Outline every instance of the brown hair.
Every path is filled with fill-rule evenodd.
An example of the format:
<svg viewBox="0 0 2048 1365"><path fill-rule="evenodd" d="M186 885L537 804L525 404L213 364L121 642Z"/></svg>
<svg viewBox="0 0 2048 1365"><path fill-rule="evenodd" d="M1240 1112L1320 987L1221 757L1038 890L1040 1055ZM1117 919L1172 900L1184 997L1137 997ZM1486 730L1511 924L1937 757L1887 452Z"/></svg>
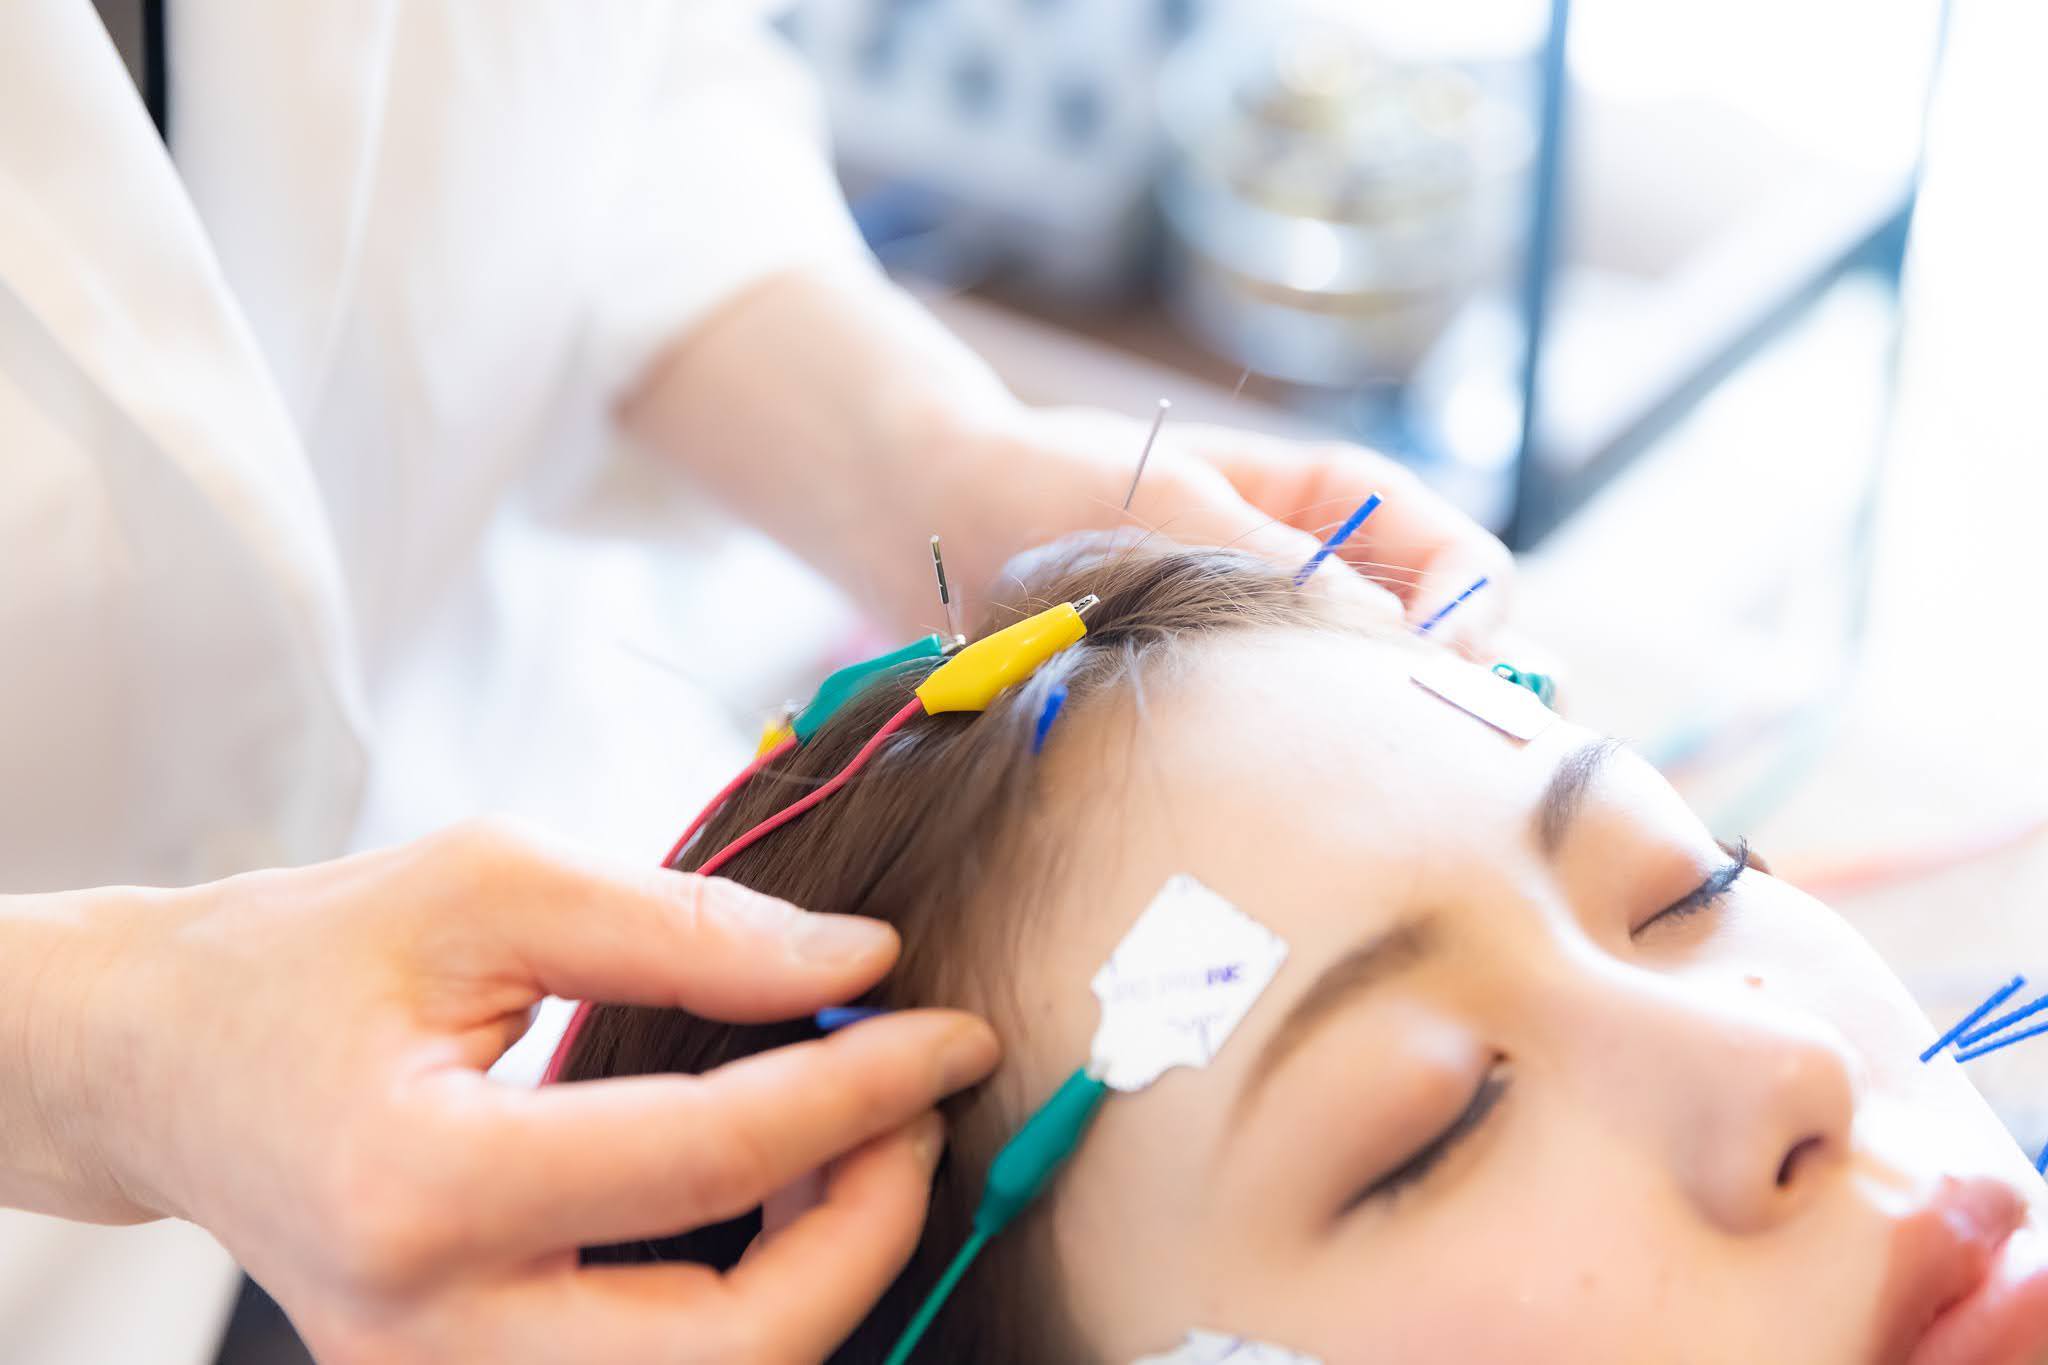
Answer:
<svg viewBox="0 0 2048 1365"><path fill-rule="evenodd" d="M1060 543L1010 566L1014 594L991 605L991 629L1052 604L1095 594L1087 636L980 713L921 717L895 736L844 791L732 859L720 875L816 911L867 915L895 925L905 946L897 969L861 1003L880 1006L951 1005L982 1011L1007 1035L1000 968L1025 923L1003 912L1020 904L1021 834L1033 809L1040 767L1031 761L1035 724L1054 686L1069 689L1059 724L1095 708L1142 704L1141 674L1199 638L1246 631L1334 624L1328 598L1296 588L1288 569L1243 553L1145 542L1130 546L1096 534ZM1067 1319L1039 1214L1028 1213L986 1252L927 1336L922 1358L994 1365L1089 1361ZM878 1363L967 1233L987 1162L1023 1115L1003 1112L988 1086L948 1103L949 1153L936 1178L924 1237L904 1274L832 1359L838 1365ZM604 1006L592 1013L565 1063L565 1080L657 1072L696 1072L817 1034L808 1021L763 1026L723 1024L671 1010ZM897 709L934 665L927 660L875 681L797 749L738 791L671 865L689 871L731 840L837 772ZM687 1260L724 1268L733 1265L760 1228L759 1213L664 1240L585 1250L592 1261ZM1001 899L980 891L1005 885Z"/></svg>

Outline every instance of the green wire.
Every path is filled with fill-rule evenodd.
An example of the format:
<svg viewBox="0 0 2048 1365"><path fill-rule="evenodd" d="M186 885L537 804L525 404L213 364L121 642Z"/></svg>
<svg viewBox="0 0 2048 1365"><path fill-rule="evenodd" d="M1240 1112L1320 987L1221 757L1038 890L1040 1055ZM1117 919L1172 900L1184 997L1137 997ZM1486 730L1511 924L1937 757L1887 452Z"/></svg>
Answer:
<svg viewBox="0 0 2048 1365"><path fill-rule="evenodd" d="M924 1300L908 1326L898 1339L884 1365L905 1365L957 1285L989 1239L987 1232L976 1229L957 1253L938 1282Z"/></svg>
<svg viewBox="0 0 2048 1365"><path fill-rule="evenodd" d="M1037 1197L1079 1145L1109 1089L1083 1068L1072 1074L1003 1147L991 1165L985 1190L973 1220L973 1231L921 1305L888 1356L885 1365L904 1365L982 1249Z"/></svg>

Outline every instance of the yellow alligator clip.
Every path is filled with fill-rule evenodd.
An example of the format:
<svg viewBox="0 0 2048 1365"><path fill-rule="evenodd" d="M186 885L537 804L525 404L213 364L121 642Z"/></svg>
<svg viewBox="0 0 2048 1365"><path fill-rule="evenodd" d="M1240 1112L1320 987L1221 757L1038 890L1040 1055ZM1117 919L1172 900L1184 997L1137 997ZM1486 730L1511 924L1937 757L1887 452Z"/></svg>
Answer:
<svg viewBox="0 0 2048 1365"><path fill-rule="evenodd" d="M1049 657L1078 642L1087 633L1085 615L1099 600L1091 594L1073 603L1060 604L965 646L932 673L915 691L927 714L984 710L1000 692L1030 677Z"/></svg>

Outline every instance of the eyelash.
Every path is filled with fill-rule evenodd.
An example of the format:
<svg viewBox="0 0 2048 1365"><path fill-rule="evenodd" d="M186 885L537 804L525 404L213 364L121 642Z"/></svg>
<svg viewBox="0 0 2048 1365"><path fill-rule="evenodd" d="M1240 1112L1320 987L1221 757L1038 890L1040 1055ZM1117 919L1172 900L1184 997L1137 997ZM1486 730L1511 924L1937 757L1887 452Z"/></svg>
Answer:
<svg viewBox="0 0 2048 1365"><path fill-rule="evenodd" d="M1485 1077L1463 1111L1442 1131L1391 1171L1376 1180L1350 1202L1345 1212L1375 1199L1391 1197L1423 1180L1464 1140L1481 1126L1497 1106L1508 1088L1509 1079L1504 1065L1496 1064Z"/></svg>
<svg viewBox="0 0 2048 1365"><path fill-rule="evenodd" d="M1446 1128L1388 1173L1380 1177L1351 1201L1345 1212L1376 1199L1389 1198L1425 1179L1461 1142L1473 1134L1494 1111L1508 1088L1509 1080L1504 1065L1496 1064L1487 1074L1464 1109ZM1682 919L1717 906L1752 863L1747 839L1738 839L1734 845L1721 844L1732 861L1709 876L1700 886L1632 931L1639 934L1660 921Z"/></svg>
<svg viewBox="0 0 2048 1365"><path fill-rule="evenodd" d="M1654 925L1667 920L1681 920L1717 906L1752 863L1747 839L1738 839L1732 847L1724 842L1721 846L1730 856L1731 862L1713 873L1699 886L1678 901L1662 910L1630 932L1637 937Z"/></svg>

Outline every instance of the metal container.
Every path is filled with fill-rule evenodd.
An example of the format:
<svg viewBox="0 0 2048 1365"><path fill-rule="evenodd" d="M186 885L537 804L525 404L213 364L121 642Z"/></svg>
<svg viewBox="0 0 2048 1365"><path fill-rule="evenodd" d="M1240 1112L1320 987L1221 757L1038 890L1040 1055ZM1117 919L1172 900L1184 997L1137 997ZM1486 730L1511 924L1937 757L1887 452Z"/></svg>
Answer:
<svg viewBox="0 0 2048 1365"><path fill-rule="evenodd" d="M1337 387L1404 378L1473 292L1495 273L1521 226L1521 187L1531 148L1530 121L1521 107L1492 93L1472 72L1453 64L1395 60L1379 51L1361 29L1326 18L1275 21L1263 6L1260 19L1215 22L1175 54L1163 75L1159 100L1170 152L1158 192L1169 239L1168 303L1207 345L1258 372L1302 384Z"/></svg>

